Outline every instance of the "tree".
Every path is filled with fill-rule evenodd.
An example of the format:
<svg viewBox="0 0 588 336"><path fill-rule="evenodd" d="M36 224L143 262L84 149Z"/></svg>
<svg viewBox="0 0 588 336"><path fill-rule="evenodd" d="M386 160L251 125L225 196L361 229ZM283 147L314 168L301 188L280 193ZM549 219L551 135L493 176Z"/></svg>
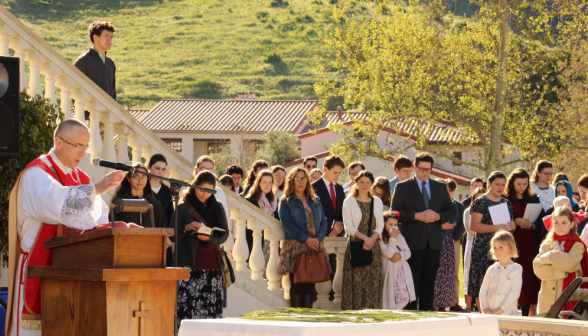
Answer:
<svg viewBox="0 0 588 336"><path fill-rule="evenodd" d="M350 118L355 121L352 127L337 124L332 130L347 135L335 144L334 151L341 153L355 152L359 155L375 155L383 157L412 148L428 151L485 173L539 157L551 158L559 153L562 143L568 141L559 135L566 122L557 111L558 76L556 64L576 49L581 38L587 35L586 15L582 3L573 1L497 0L473 0L481 9L474 18L454 18L438 14L441 5L435 2L429 7L412 2L404 7L390 2L372 20L361 22L345 15L345 8L335 9L335 19L339 24L334 31L321 37L334 67L339 69L344 79L315 84L321 106L327 106L330 100L343 96L347 109L365 111L364 115ZM410 135L415 141L400 147L390 138L390 148L380 148L377 142L382 126L395 130L405 123L416 124ZM438 122L453 126L462 134L442 146L429 141L433 124ZM470 158L456 159L453 152L458 148L469 148L474 154ZM312 117L316 124L324 119L324 108ZM357 143L357 134L362 134L362 146ZM317 73L322 74L324 70L318 67Z"/></svg>
<svg viewBox="0 0 588 336"><path fill-rule="evenodd" d="M8 210L10 193L18 176L28 163L42 155L48 153L53 145L53 134L57 120L58 114L61 121L64 117L60 108L50 103L49 99L42 99L39 95L32 97L23 90L20 94L20 144L21 150L19 155L0 157L0 190L0 223L1 227L0 236L0 249L4 254L4 265L7 261L8 239Z"/></svg>
<svg viewBox="0 0 588 336"><path fill-rule="evenodd" d="M295 160L300 158L300 153L298 149L298 139L295 135L282 131L271 131L263 135L261 139L264 143L257 153L257 158L265 160L269 163L270 166L277 165L281 165Z"/></svg>

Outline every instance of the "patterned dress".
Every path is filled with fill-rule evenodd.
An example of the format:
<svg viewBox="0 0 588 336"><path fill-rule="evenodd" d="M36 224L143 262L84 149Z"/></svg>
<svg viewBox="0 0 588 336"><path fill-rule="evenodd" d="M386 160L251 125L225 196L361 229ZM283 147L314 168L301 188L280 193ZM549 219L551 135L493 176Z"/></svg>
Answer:
<svg viewBox="0 0 588 336"><path fill-rule="evenodd" d="M178 329L183 319L209 319L222 318L223 306L223 275L221 269L211 270L203 270L194 268L190 268L190 279L186 281L179 281L177 296L178 301L177 314Z"/></svg>
<svg viewBox="0 0 588 336"><path fill-rule="evenodd" d="M350 262L351 257L349 243L351 241L360 241L354 237L349 237L344 261L343 276L342 310L382 309L383 305L383 286L382 265L381 250L378 242L372 247L372 264L362 267L351 267ZM362 218L359 226L358 231L370 237L376 227L376 223L375 214L372 218L372 223L371 232L367 233L369 224L368 220L371 202L363 202L357 201L362 213Z"/></svg>
<svg viewBox="0 0 588 336"><path fill-rule="evenodd" d="M452 234L452 230L443 230L443 245L440 258L440 263L436 278L434 290L434 300L433 304L434 308L454 307L455 303L455 260L454 247Z"/></svg>
<svg viewBox="0 0 588 336"><path fill-rule="evenodd" d="M478 297L481 286L485 275L488 268L496 262L490 258L490 242L495 233L491 232L489 233L476 233L472 247L468 288L468 295L474 297ZM492 219L488 208L502 203L506 203L512 220L513 210L511 203L506 199L502 197L498 203L491 200L485 195L483 195L475 200L471 206L471 213L477 213L482 214L482 219L481 223L487 225L493 225Z"/></svg>

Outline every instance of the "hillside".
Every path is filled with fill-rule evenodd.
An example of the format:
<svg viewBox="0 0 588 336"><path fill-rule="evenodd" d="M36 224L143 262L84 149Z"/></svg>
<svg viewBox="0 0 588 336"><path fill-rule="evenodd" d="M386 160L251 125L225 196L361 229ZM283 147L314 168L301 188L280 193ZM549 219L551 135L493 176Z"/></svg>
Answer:
<svg viewBox="0 0 588 336"><path fill-rule="evenodd" d="M322 53L319 34L333 28L332 10L335 5L345 4L349 10L360 18L372 15L375 6L372 2L344 0L130 0L0 0L0 4L6 7L36 33L43 38L65 57L72 62L91 46L86 30L89 23L99 19L111 21L118 29L109 55L116 62L118 101L122 104L130 103L135 108L151 108L163 98L197 98L230 99L236 97L238 91L257 90L257 96L263 99L317 99L312 86L319 79L312 73ZM461 9L463 0L455 0ZM326 76L335 76L333 71Z"/></svg>

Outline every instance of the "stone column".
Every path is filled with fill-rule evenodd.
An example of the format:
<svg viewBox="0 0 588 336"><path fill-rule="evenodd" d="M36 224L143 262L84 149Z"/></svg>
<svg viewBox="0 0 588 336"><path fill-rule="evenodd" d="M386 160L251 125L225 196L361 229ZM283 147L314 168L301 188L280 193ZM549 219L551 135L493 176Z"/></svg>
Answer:
<svg viewBox="0 0 588 336"><path fill-rule="evenodd" d="M38 51L34 50L27 50L25 53L26 60L29 62L30 78L29 88L28 93L32 96L40 95L43 99L43 93L41 85L41 73L40 75L41 67L41 62L46 61L46 58L39 53Z"/></svg>
<svg viewBox="0 0 588 336"><path fill-rule="evenodd" d="M249 270L247 267L247 260L249 256L249 250L246 239L246 219L242 217L241 210L237 209L231 209L231 217L237 219L237 232L235 236L235 241L233 249L233 257L236 261L236 271L249 272Z"/></svg>
<svg viewBox="0 0 588 336"><path fill-rule="evenodd" d="M112 112L108 111L101 114L101 120L104 126L104 148L102 154L102 159L110 161L117 161L117 155L116 150L114 144L114 133L115 123L119 122L119 119L114 116Z"/></svg>
<svg viewBox="0 0 588 336"><path fill-rule="evenodd" d="M20 59L19 66L20 64L20 91L28 87L28 82L25 70L25 54L27 49L32 49L29 43L28 43L21 38L17 36L11 36L9 39L10 43L10 47L15 51L14 56Z"/></svg>
<svg viewBox="0 0 588 336"><path fill-rule="evenodd" d="M268 289L273 292L281 292L280 283L281 277L278 273L279 253L279 248L280 240L278 235L275 231L268 229L264 230L265 239L270 241L270 259L269 259L266 271L266 276L268 280Z"/></svg>
<svg viewBox="0 0 588 336"><path fill-rule="evenodd" d="M56 86L60 88L61 92L61 102L60 106L62 111L64 114L64 119L72 118L73 116L71 109L71 99L72 95L71 88L77 84L67 76L63 74L56 76Z"/></svg>
<svg viewBox="0 0 588 336"><path fill-rule="evenodd" d="M130 162L128 155L128 137L129 129L126 125L122 124L118 124L116 127L116 132L118 135L118 146L117 161L125 164L129 164Z"/></svg>
<svg viewBox="0 0 588 336"><path fill-rule="evenodd" d="M262 229L258 228L257 220L253 218L247 220L247 228L253 231L253 245L251 253L249 259L249 267L252 271L251 275L251 279L260 283L264 284L266 282L263 278L263 271L265 264L265 260L263 255L262 246Z"/></svg>

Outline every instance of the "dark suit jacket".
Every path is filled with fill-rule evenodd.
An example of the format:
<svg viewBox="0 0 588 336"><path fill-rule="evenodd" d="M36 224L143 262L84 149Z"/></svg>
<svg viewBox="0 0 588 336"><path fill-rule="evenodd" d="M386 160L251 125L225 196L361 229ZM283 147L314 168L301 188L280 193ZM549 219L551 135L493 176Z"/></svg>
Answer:
<svg viewBox="0 0 588 336"><path fill-rule="evenodd" d="M456 241L462 240L461 239L465 232L465 227L463 219L465 208L465 206L460 202L455 200L453 201L457 206L457 221L455 226L452 231L453 240Z"/></svg>
<svg viewBox="0 0 588 336"><path fill-rule="evenodd" d="M443 245L442 236L442 224L448 222L454 218L455 214L455 210L446 186L444 183L429 179L431 193L430 198L429 209L434 211L440 215L440 220L432 223L425 223L421 221L415 220L415 213L427 211L416 176L412 178L398 183L394 192L391 209L399 212L400 218L400 230L411 250L424 250L428 243L432 250L441 250Z"/></svg>
<svg viewBox="0 0 588 336"><path fill-rule="evenodd" d="M467 198L462 202L462 203L465 208L467 208L471 205L471 201L472 197L471 196Z"/></svg>
<svg viewBox="0 0 588 336"><path fill-rule="evenodd" d="M328 226L326 236L327 236L331 233L333 225L335 221L343 222L342 212L343 204L345 197L345 193L342 186L337 183L335 183L334 189L335 187L337 209L335 210L333 206L329 191L327 186L322 178L311 184L316 194L319 198L321 200L321 204L326 217ZM343 237L345 234L345 230L337 236Z"/></svg>
<svg viewBox="0 0 588 336"><path fill-rule="evenodd" d="M106 60L104 64L98 52L91 47L87 52L79 56L74 65L76 67L100 87L109 95L116 100L117 97L116 92L116 79L115 77L116 67L112 59L107 56L105 58Z"/></svg>

